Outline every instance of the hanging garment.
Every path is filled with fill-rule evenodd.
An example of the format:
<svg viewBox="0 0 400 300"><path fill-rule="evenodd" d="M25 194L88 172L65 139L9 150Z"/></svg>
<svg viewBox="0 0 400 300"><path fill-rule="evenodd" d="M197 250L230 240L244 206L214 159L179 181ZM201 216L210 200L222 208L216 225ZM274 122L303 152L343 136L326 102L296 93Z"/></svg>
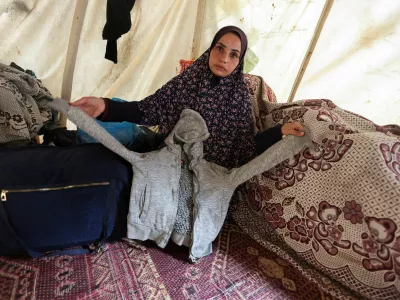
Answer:
<svg viewBox="0 0 400 300"><path fill-rule="evenodd" d="M212 243L217 236L223 224L228 208L231 197L238 185L246 181L255 175L270 169L276 165L300 152L306 146L313 146L312 142L307 136L301 137L288 136L245 165L238 168L228 169L207 161L203 157L203 142L210 136L205 122L199 113L189 109L184 109L179 120L164 142L166 146L156 151L141 154L128 150L110 135L92 118L78 108L70 106L64 100L57 98L47 105L67 115L70 120L107 147L124 158L132 164L133 170L133 177L129 212L128 217L128 238L143 240L149 239L154 241L161 247L165 247L173 232L179 203L179 186L181 175L181 166L182 152L187 153L189 168L193 173L193 229L190 244L190 260L195 261L199 258L212 253Z"/></svg>
<svg viewBox="0 0 400 300"><path fill-rule="evenodd" d="M107 10L106 14L107 20L103 30L103 39L108 40L106 48L105 58L114 62L117 63L117 41L121 36L129 31L131 27L131 23L130 12L135 4L135 0L107 0Z"/></svg>

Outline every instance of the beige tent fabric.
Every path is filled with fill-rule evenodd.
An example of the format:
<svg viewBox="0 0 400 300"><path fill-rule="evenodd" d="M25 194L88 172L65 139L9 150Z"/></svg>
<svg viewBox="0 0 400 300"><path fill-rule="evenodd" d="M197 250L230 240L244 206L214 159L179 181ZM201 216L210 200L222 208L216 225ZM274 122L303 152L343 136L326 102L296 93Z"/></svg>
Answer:
<svg viewBox="0 0 400 300"><path fill-rule="evenodd" d="M60 95L66 55L68 46L73 14L76 1L42 1L26 0L22 1L0 0L0 62L9 65L12 61L26 69L31 69L39 76L45 86L55 95Z"/></svg>
<svg viewBox="0 0 400 300"><path fill-rule="evenodd" d="M119 62L116 66L104 58L106 42L101 37L106 15L106 1L89 0L78 45L72 88L71 99L75 100L85 95L114 96L133 101L141 99L150 94L175 75L180 59L191 59L193 38L200 47L194 49L194 57L206 50L216 30L227 24L237 25L248 34L249 48L250 73L261 76L274 90L279 102L286 102L325 3L323 0L284 0L280 1L258 0L137 0L131 13L132 25L131 31L118 40ZM399 64L398 54L400 2L389 0L373 1L335 0L304 77L295 96L295 100L310 98L329 98L345 108L367 117L378 124L400 123L400 97L397 88ZM76 4L87 0L1 0L0 5L0 62L8 64L13 61L25 68L34 70L53 94L60 96L66 62L67 52L73 41L69 41L73 25L81 20L76 20ZM202 20L197 22L197 16L202 16ZM199 32L195 33L196 21Z"/></svg>
<svg viewBox="0 0 400 300"><path fill-rule="evenodd" d="M377 1L373 0L358 1L354 0L335 0L302 81L295 96L295 100L325 97L332 100L343 108L357 113L381 125L393 123L400 124L400 95L399 91L400 73L400 54L398 50L400 46L400 1L386 0Z"/></svg>
<svg viewBox="0 0 400 300"><path fill-rule="evenodd" d="M85 95L114 96L134 100L139 100L153 92L175 75L180 59L190 57L194 29L197 13L198 1L172 0L137 0L131 14L132 26L130 32L122 36L118 41L119 63L114 64L104 58L106 43L102 38L102 32L106 19L106 1L89 0L80 37L73 81L71 99L75 100ZM61 95L61 90L66 54L68 48L71 29L77 0L66 1L52 0L43 0L39 1L27 0L13 1L9 0L0 4L0 57L2 63L9 64L13 61L22 67L33 70L54 95Z"/></svg>
<svg viewBox="0 0 400 300"><path fill-rule="evenodd" d="M135 4L131 13L132 27L129 33L125 34L118 41L118 65L104 59L104 55L106 42L100 39L105 20L106 1L89 1L78 53L73 85L72 97L73 101L85 95L118 97L133 101L137 101L154 92L176 74L176 69L181 58L190 56L190 48L193 37L197 10L197 1L171 0L160 1L154 0L142 1L138 0Z"/></svg>

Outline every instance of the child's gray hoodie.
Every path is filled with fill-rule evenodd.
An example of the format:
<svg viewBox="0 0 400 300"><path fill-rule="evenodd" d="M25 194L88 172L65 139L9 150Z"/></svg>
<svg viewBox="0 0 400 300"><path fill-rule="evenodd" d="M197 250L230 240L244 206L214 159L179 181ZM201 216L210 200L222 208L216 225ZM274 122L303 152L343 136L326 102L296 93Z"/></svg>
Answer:
<svg viewBox="0 0 400 300"><path fill-rule="evenodd" d="M217 236L223 224L231 197L237 186L254 176L270 169L278 164L300 152L305 147L312 147L312 142L307 135L303 137L288 136L242 167L229 170L216 164L206 161L203 157L203 142L210 136L205 122L198 112L188 109L184 109L181 114L180 119L165 141L166 146L158 150L143 154L133 152L127 149L108 133L92 118L77 108L70 106L63 99L57 98L48 104L48 106L63 113L80 128L95 138L107 147L131 163L133 168L133 178L128 219L127 237L133 239L145 240L149 239L154 241L161 247L165 247L173 231L177 212L179 196L179 181L181 173L181 156L183 150L189 157L189 169L193 171L193 200L194 204L193 221L193 230L190 251L190 258L194 260L212 253L212 243Z"/></svg>

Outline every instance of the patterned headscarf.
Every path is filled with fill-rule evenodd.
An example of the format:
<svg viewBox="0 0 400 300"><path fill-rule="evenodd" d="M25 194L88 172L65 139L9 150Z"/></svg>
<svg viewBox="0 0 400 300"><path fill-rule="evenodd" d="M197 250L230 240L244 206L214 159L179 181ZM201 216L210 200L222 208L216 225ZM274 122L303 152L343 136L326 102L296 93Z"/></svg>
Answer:
<svg viewBox="0 0 400 300"><path fill-rule="evenodd" d="M158 125L161 133L168 135L177 122L181 112L185 107L200 112L208 127L211 136L204 143L204 155L207 160L228 168L237 167L246 163L254 156L254 151L251 101L248 89L244 81L243 70L243 60L247 47L247 40L245 35L238 27L229 26L221 29L216 35L210 48L206 51L187 69L181 74L172 79L152 95L139 102L139 108L143 115L143 124L151 126ZM210 52L219 39L228 32L233 32L241 38L242 49L239 64L231 74L225 77L216 77L209 68L208 63Z"/></svg>
<svg viewBox="0 0 400 300"><path fill-rule="evenodd" d="M245 54L247 50L247 38L245 34L242 30L237 27L233 26L227 26L222 28L216 33L209 49L213 49L214 47L217 43L225 34L229 33L233 33L237 35L240 39L241 43L241 49L238 68L241 62L243 62Z"/></svg>

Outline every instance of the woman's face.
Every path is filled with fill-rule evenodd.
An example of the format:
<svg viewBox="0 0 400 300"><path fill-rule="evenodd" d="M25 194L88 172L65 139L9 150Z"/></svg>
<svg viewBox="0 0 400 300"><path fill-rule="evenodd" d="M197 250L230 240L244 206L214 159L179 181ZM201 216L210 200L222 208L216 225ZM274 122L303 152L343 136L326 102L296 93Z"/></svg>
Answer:
<svg viewBox="0 0 400 300"><path fill-rule="evenodd" d="M210 53L209 62L209 67L214 74L215 75L221 77L225 77L231 74L239 64L241 51L241 41L239 37L233 33L228 33L223 35L213 48Z"/></svg>

